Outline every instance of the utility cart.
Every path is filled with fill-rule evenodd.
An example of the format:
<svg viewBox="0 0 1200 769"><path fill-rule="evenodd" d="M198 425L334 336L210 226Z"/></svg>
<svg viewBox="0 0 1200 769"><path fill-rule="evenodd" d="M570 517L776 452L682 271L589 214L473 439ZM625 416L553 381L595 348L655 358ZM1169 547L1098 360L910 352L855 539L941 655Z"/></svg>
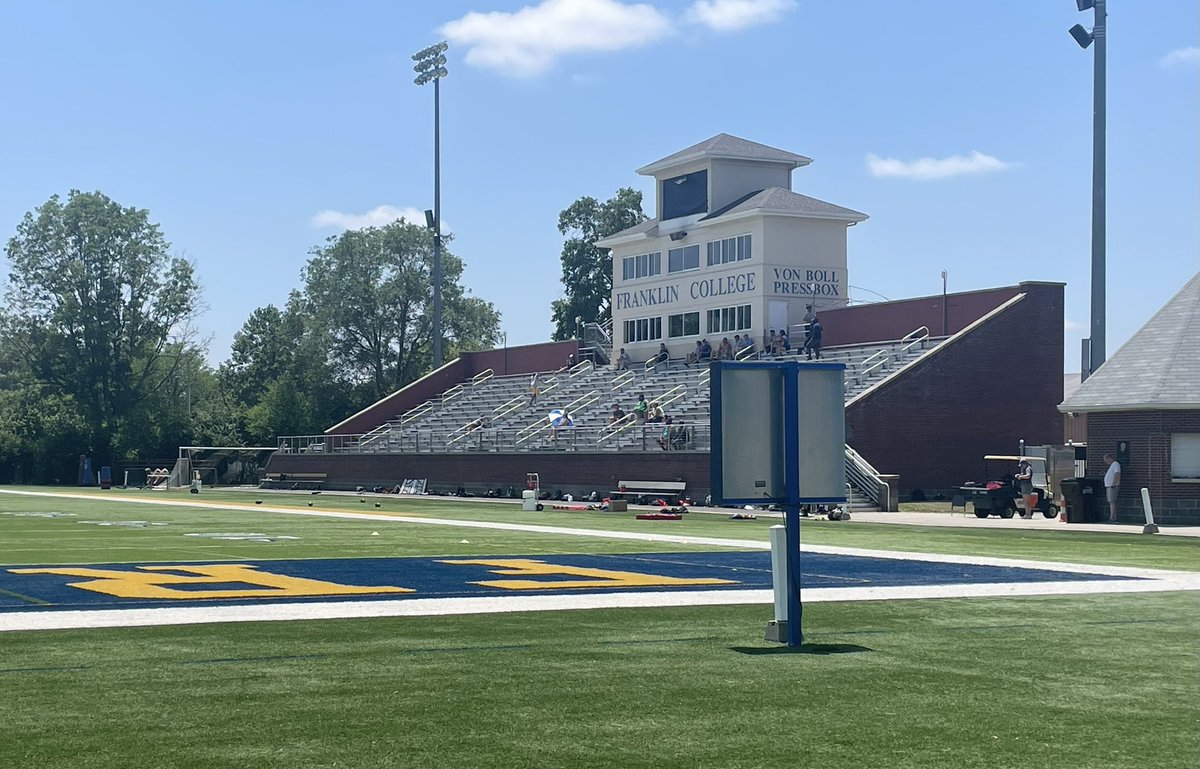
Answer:
<svg viewBox="0 0 1200 769"><path fill-rule="evenodd" d="M1012 471L993 473L993 469L1000 466L996 463L1018 463L1022 460L1029 461L1033 469L1033 482L1034 512L1040 512L1047 518L1058 517L1059 507L1047 488L1046 458L1037 456L986 455L985 459L985 474L993 479L980 482L969 482L959 488L965 498L972 502L976 517L985 518L994 515L1004 518L1013 518L1019 511L1025 514L1026 502L1020 494Z"/></svg>

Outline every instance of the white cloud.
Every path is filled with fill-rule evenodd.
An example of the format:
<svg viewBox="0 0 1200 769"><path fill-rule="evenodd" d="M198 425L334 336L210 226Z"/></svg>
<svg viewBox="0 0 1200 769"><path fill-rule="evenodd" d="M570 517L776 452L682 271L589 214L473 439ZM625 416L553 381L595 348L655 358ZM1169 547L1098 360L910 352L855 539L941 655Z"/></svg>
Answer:
<svg viewBox="0 0 1200 769"><path fill-rule="evenodd" d="M1160 66L1164 67L1189 66L1195 66L1200 65L1200 48L1196 47L1188 47L1171 51L1160 59Z"/></svg>
<svg viewBox="0 0 1200 769"><path fill-rule="evenodd" d="M697 0L689 8L684 17L687 22L698 23L720 32L735 31L749 27L777 21L785 13L795 7L795 0Z"/></svg>
<svg viewBox="0 0 1200 769"><path fill-rule="evenodd" d="M387 226L401 217L411 223L425 224L424 212L413 207L399 208L388 205L380 205L362 214L354 214L331 210L322 210L312 217L311 224L315 227L329 227L347 230ZM443 219L442 225L444 231L447 225Z"/></svg>
<svg viewBox="0 0 1200 769"><path fill-rule="evenodd" d="M974 150L969 156L957 155L941 159L933 158L921 158L911 161L904 161L892 158L881 158L873 154L868 154L866 161L871 175L878 177L903 177L923 180L947 178L963 175L976 174L1005 170L1014 165Z"/></svg>
<svg viewBox="0 0 1200 769"><path fill-rule="evenodd" d="M452 43L468 46L466 63L517 77L531 77L546 72L561 56L581 52L612 51L644 45L664 37L672 30L669 18L649 4L624 4L615 0L543 0L540 5L524 7L515 12L473 12L443 25L440 30Z"/></svg>
<svg viewBox="0 0 1200 769"><path fill-rule="evenodd" d="M1064 321L1064 331L1069 334L1072 333L1077 333L1086 330L1089 324L1067 318Z"/></svg>

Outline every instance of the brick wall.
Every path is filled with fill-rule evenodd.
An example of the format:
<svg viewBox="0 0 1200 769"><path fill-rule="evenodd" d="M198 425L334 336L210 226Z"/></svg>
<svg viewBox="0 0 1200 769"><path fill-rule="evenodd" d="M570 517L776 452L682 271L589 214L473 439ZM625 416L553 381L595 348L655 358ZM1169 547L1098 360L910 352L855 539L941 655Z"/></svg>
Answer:
<svg viewBox="0 0 1200 769"><path fill-rule="evenodd" d="M881 472L899 474L901 489L948 490L968 480L983 480L986 454L1015 454L1021 439L1029 445L1061 443L1062 416L1056 407L1063 399L1064 306L1062 284L1022 284L1027 296L961 338L948 343L900 377L848 406L845 420L850 430L849 443Z"/></svg>
<svg viewBox="0 0 1200 769"><path fill-rule="evenodd" d="M1175 432L1200 433L1200 410L1165 411L1092 412L1088 414L1088 446L1087 477L1102 478L1107 468L1103 460L1103 453L1117 454L1117 441L1127 441L1129 445L1129 461L1123 465L1118 497L1118 511L1121 518L1143 520L1140 488L1148 488L1157 522L1200 524L1200 484L1172 482L1171 478L1170 452L1171 434Z"/></svg>
<svg viewBox="0 0 1200 769"><path fill-rule="evenodd" d="M824 347L858 344L898 339L924 325L933 336L943 336L943 296L935 296L819 310L822 322ZM948 328L948 334L956 333L1028 288L1042 286L1062 288L1062 284L1023 283L1018 286L949 294L946 300Z"/></svg>
<svg viewBox="0 0 1200 769"><path fill-rule="evenodd" d="M710 484L708 452L610 453L596 454L576 452L510 454L488 453L311 456L279 453L270 460L270 472L325 472L329 475L328 487L352 489L356 486L398 483L406 478L426 478L433 489L451 491L461 486L471 489L524 487L527 472L539 472L542 489L558 489L576 494L598 491L602 494L615 489L619 480L683 481L687 483L687 493L702 499L708 493Z"/></svg>

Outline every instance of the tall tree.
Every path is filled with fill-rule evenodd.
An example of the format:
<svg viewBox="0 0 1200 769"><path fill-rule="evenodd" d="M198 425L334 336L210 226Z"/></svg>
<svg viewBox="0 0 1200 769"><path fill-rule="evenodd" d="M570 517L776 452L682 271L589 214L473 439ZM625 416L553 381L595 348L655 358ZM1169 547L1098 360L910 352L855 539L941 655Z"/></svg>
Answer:
<svg viewBox="0 0 1200 769"><path fill-rule="evenodd" d="M65 204L55 195L35 211L26 214L6 249L11 268L0 321L16 352L37 380L78 404L91 429L90 446L100 461L112 461L115 451L134 451L141 436L133 434L150 397L178 376L189 354L196 351L190 324L201 300L190 261L170 255L170 245L146 210L123 207L100 192L84 193L72 189Z"/></svg>
<svg viewBox="0 0 1200 769"><path fill-rule="evenodd" d="M561 257L565 298L552 301L552 319L555 323L554 340L572 339L577 333L577 321L604 323L611 319L612 261L609 251L595 246L596 241L643 222L647 218L642 211L642 192L627 187L619 189L613 197L603 203L589 196L581 197L560 213L558 228L561 234L568 236L563 246Z"/></svg>
<svg viewBox="0 0 1200 769"><path fill-rule="evenodd" d="M329 357L351 380L364 386L366 397L378 399L424 375L431 366L432 266L432 236L427 228L400 220L381 228L347 231L315 249L304 271L304 300L313 320L330 335ZM442 259L443 285L442 289L444 346L452 353L492 346L498 339L499 314L491 303L468 295L460 283L464 262L443 248Z"/></svg>

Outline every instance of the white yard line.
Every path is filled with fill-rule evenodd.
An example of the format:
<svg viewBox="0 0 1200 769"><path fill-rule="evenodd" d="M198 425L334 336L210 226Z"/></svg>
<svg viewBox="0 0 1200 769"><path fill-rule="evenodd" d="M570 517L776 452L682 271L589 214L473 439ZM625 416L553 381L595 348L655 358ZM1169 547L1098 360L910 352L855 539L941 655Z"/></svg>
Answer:
<svg viewBox="0 0 1200 769"><path fill-rule="evenodd" d="M299 603L261 603L250 606L181 607L71 611L21 611L0 614L0 631L195 624L220 622L277 621L380 617L401 617L579 609L770 604L773 598L770 590L729 590L719 591L656 592L417 599ZM803 546L804 552L1060 571L1141 579L920 586L817 588L804 590L805 602L941 598L1070 595L1200 590L1200 573L1126 567L826 546ZM557 534L561 535L764 550L770 546L765 541L572 528L568 527L401 516L230 504L47 492L0 490L8 494L222 510L243 510L305 516Z"/></svg>

